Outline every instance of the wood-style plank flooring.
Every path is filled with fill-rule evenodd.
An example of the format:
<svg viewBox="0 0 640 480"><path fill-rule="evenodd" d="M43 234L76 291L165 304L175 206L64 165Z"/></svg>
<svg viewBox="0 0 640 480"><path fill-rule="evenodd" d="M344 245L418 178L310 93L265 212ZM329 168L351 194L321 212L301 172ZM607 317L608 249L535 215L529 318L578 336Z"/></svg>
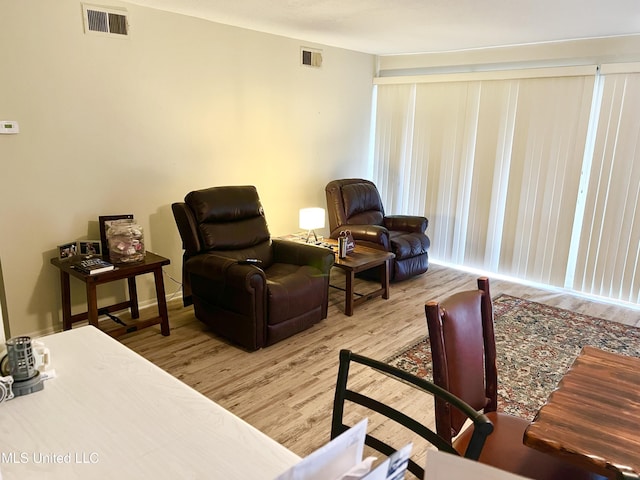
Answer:
<svg viewBox="0 0 640 480"><path fill-rule="evenodd" d="M477 275L433 264L427 273L406 281L392 284L390 300L373 299L357 307L352 318L343 314L344 292L330 288L329 317L310 329L271 347L250 353L231 345L208 331L206 326L195 318L191 307L183 308L180 298L169 302L171 334L168 338L160 335L158 325L121 338L122 343L240 417L301 456L309 454L329 439L332 405L339 350L345 347L363 355L383 360L427 334L424 307L425 301L442 299L453 292L476 287ZM586 300L578 296L542 290L491 278L492 297L504 293L615 321L640 326L640 311ZM385 379L368 374L357 380L362 386L380 394L383 400L398 402L424 416L424 423L433 424L431 398L402 391ZM341 282L341 272L332 269L332 284ZM381 428L375 418L372 422L372 429ZM396 432L381 434L394 440ZM423 447L417 447L418 454L423 454Z"/></svg>

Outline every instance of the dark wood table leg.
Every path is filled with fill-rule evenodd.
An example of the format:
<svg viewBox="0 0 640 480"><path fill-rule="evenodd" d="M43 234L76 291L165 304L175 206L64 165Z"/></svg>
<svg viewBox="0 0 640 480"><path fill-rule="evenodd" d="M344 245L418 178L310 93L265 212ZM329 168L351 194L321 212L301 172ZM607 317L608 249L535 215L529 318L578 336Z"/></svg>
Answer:
<svg viewBox="0 0 640 480"><path fill-rule="evenodd" d="M135 319L139 318L139 309L136 283L135 276L127 278L130 304L131 318Z"/></svg>
<svg viewBox="0 0 640 480"><path fill-rule="evenodd" d="M70 283L70 278L69 274L61 270L60 273L62 303L63 330L68 330L72 328L71 313Z"/></svg>
<svg viewBox="0 0 640 480"><path fill-rule="evenodd" d="M88 323L98 328L98 316L97 297L97 293L96 284L92 282L86 282L87 308Z"/></svg>
<svg viewBox="0 0 640 480"><path fill-rule="evenodd" d="M383 290L382 299L389 299L390 285L390 259L384 262L381 273L382 277L381 282Z"/></svg>
<svg viewBox="0 0 640 480"><path fill-rule="evenodd" d="M345 313L348 317L353 315L355 302L354 297L354 289L355 271L351 270L346 272L345 305Z"/></svg>
<svg viewBox="0 0 640 480"><path fill-rule="evenodd" d="M161 331L162 335L167 336L170 334L170 330L167 307L164 285L162 271L161 267L153 270L156 288L157 302L159 315L161 318Z"/></svg>

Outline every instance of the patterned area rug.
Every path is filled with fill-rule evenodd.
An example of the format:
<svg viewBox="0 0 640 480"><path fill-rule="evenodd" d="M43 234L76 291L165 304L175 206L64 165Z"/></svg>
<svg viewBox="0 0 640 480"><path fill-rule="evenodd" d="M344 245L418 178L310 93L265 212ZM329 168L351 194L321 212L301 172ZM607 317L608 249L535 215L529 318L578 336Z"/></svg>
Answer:
<svg viewBox="0 0 640 480"><path fill-rule="evenodd" d="M583 346L588 345L631 356L640 357L640 329L506 295L500 295L493 300L498 368L499 396L497 409L531 420L554 389ZM432 381L430 345L426 337L388 359L387 363Z"/></svg>

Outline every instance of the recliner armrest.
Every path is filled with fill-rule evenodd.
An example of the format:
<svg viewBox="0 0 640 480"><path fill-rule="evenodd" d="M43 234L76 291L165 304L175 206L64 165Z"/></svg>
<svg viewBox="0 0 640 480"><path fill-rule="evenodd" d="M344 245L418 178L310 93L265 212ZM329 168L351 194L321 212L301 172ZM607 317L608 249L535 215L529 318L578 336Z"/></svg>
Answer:
<svg viewBox="0 0 640 480"><path fill-rule="evenodd" d="M384 216L384 226L390 230L423 233L425 232L428 226L428 218L421 216L399 215Z"/></svg>
<svg viewBox="0 0 640 480"><path fill-rule="evenodd" d="M333 251L323 247L309 244L304 244L282 239L272 239L273 255L274 262L281 263L287 263L297 265L308 265L318 268L324 275L328 275L331 267L333 265L335 258Z"/></svg>
<svg viewBox="0 0 640 480"><path fill-rule="evenodd" d="M390 246L389 231L385 226L369 224L364 225L355 224L343 225L331 232L331 238L337 238L342 230L350 230L357 245L359 240L382 246L386 251L390 251Z"/></svg>
<svg viewBox="0 0 640 480"><path fill-rule="evenodd" d="M254 276L258 275L259 281L266 282L266 276L263 270L253 265L245 264L239 264L237 260L211 253L205 253L188 259L185 264L186 273L197 275L225 285L246 289L252 288L250 283L255 280Z"/></svg>

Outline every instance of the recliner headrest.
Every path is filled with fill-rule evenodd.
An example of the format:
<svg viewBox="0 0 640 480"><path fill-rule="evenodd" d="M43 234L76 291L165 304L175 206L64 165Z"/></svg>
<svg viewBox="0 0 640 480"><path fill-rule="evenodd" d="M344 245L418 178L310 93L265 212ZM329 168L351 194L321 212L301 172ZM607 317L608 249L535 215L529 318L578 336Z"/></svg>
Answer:
<svg viewBox="0 0 640 480"><path fill-rule="evenodd" d="M346 217L349 218L360 213L373 210L383 212L383 207L378 190L375 186L369 183L354 183L342 186L342 193Z"/></svg>
<svg viewBox="0 0 640 480"><path fill-rule="evenodd" d="M202 250L235 250L254 247L259 244L270 240L270 235L260 200L256 188L252 186L226 186L210 188L191 192L185 197L185 202L192 210L196 219L196 226Z"/></svg>
<svg viewBox="0 0 640 480"><path fill-rule="evenodd" d="M193 211L196 217L197 223L212 223L233 221L264 215L257 191L254 186L223 186L189 192L185 198L185 202Z"/></svg>

